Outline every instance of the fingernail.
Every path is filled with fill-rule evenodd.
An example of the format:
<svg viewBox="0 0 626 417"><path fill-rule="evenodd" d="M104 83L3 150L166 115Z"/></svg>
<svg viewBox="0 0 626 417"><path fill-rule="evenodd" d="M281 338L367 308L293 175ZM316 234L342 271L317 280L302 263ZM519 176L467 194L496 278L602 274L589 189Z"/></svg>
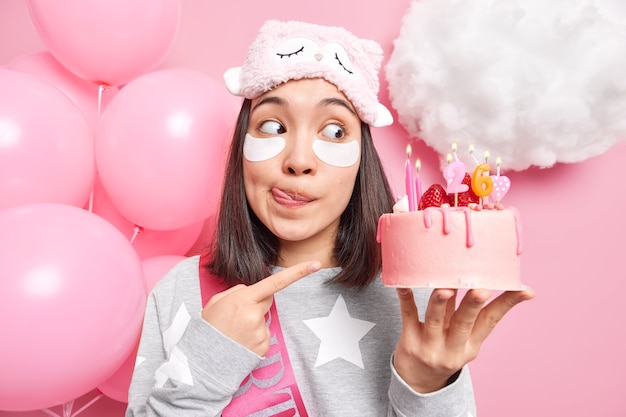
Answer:
<svg viewBox="0 0 626 417"><path fill-rule="evenodd" d="M317 271L321 269L321 264L319 261L315 261L310 264L309 263L308 271L312 273Z"/></svg>
<svg viewBox="0 0 626 417"><path fill-rule="evenodd" d="M408 288L397 288L397 293L400 295L407 295L411 294L411 290Z"/></svg>

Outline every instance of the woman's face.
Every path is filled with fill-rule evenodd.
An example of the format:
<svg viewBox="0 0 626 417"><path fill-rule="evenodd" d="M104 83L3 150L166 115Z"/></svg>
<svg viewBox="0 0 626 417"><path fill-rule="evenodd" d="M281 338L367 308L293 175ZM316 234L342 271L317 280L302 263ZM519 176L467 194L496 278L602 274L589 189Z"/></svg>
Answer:
<svg viewBox="0 0 626 417"><path fill-rule="evenodd" d="M281 258L286 247L310 253L332 249L340 217L351 197L361 158L361 122L352 105L334 85L322 79L304 79L285 83L252 101L250 119L244 146L244 179L246 195L251 208L264 225L279 238L281 246Z"/></svg>

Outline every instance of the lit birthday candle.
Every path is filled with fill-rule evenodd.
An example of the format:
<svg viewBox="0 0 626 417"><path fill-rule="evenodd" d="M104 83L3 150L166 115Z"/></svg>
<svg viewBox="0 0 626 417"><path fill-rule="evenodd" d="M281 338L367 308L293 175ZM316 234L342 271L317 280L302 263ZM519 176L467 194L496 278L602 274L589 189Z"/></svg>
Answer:
<svg viewBox="0 0 626 417"><path fill-rule="evenodd" d="M481 198L481 201L485 197L490 195L494 187L494 183L492 178L488 175L490 168L489 164L485 163L483 164L479 164L474 171L472 176L471 183L472 189L477 196Z"/></svg>
<svg viewBox="0 0 626 417"><path fill-rule="evenodd" d="M471 184L472 189L476 195L480 198L482 203L484 198L489 196L492 192L494 187L494 183L492 177L489 176L489 172L491 168L488 162L490 155L489 150L486 150L484 155L485 163L479 164L474 171L472 175Z"/></svg>
<svg viewBox="0 0 626 417"><path fill-rule="evenodd" d="M475 148L473 143L472 142L469 146L469 153L472 158L477 165L481 164L480 163L478 159L476 157L474 153L475 152Z"/></svg>
<svg viewBox="0 0 626 417"><path fill-rule="evenodd" d="M458 206L458 193L466 192L469 188L468 185L462 183L466 173L466 168L464 163L458 160L452 161L452 154L447 154L447 164L443 171L443 175L446 180L447 184L446 192L449 194L454 194L455 200L455 206Z"/></svg>
<svg viewBox="0 0 626 417"><path fill-rule="evenodd" d="M454 142L452 144L452 156L453 156L455 161L458 161L459 159L457 155L457 144L458 143Z"/></svg>
<svg viewBox="0 0 626 417"><path fill-rule="evenodd" d="M415 165L416 172L415 181L415 189L416 207L418 205L422 194L422 188L420 174L421 167L421 163L420 159L417 159Z"/></svg>
<svg viewBox="0 0 626 417"><path fill-rule="evenodd" d="M413 172L410 160L411 152L412 150L410 144L406 148L407 159L405 165L405 186L408 202L409 207L409 211L415 211L416 207L415 185L414 183Z"/></svg>
<svg viewBox="0 0 626 417"><path fill-rule="evenodd" d="M496 207L498 207L501 200L508 192L511 186L511 182L509 178L505 175L501 175L500 168L502 162L500 157L498 156L496 160L496 175L492 175L491 178L494 184L493 188L493 192L491 196L491 200L495 203Z"/></svg>

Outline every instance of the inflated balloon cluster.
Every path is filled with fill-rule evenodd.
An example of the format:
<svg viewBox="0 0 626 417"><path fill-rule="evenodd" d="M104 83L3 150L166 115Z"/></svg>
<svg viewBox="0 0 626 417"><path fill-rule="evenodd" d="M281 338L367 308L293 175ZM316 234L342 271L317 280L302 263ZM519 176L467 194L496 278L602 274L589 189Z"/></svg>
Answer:
<svg viewBox="0 0 626 417"><path fill-rule="evenodd" d="M179 69L154 70L166 57L175 38L179 22L179 0L135 0L131 2L84 0L49 1L27 0L31 20L47 50L16 57L0 71L0 327L2 333L0 347L0 410L15 411L42 409L63 405L64 416L70 416L73 400L93 390L122 402L126 401L148 291L165 272L189 253L200 237L217 205L228 138L239 105L219 82L197 72Z"/></svg>
<svg viewBox="0 0 626 417"><path fill-rule="evenodd" d="M549 167L558 162L579 162L602 153L626 137L626 79L622 76L626 63L626 3L609 0L559 0L551 1L481 0L461 2L449 0L421 0L412 2L404 18L386 69L392 106L397 110L400 122L413 137L420 138L444 157L453 142L463 149L476 142L478 154L487 150L502 157L504 168L519 171L532 166Z"/></svg>

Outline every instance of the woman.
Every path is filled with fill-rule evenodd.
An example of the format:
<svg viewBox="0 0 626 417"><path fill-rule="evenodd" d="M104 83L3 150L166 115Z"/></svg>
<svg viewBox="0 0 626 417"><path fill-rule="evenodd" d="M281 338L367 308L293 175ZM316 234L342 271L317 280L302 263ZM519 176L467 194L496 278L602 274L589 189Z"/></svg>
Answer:
<svg viewBox="0 0 626 417"><path fill-rule="evenodd" d="M467 363L475 358L484 339L512 306L534 296L531 290L504 293L487 305L490 293L479 289L469 291L455 310L455 290L439 289L432 291L385 288L378 277L382 258L375 238L378 216L392 209L393 199L368 128L392 123L390 112L377 101L378 75L383 53L375 42L358 39L344 29L297 22L266 21L249 50L245 65L226 72L225 80L230 92L245 97L234 134L220 207L217 236L206 255L183 261L156 285L149 298L135 372L130 388L127 416L249 416L296 415L327 416L476 416L475 405Z"/></svg>

